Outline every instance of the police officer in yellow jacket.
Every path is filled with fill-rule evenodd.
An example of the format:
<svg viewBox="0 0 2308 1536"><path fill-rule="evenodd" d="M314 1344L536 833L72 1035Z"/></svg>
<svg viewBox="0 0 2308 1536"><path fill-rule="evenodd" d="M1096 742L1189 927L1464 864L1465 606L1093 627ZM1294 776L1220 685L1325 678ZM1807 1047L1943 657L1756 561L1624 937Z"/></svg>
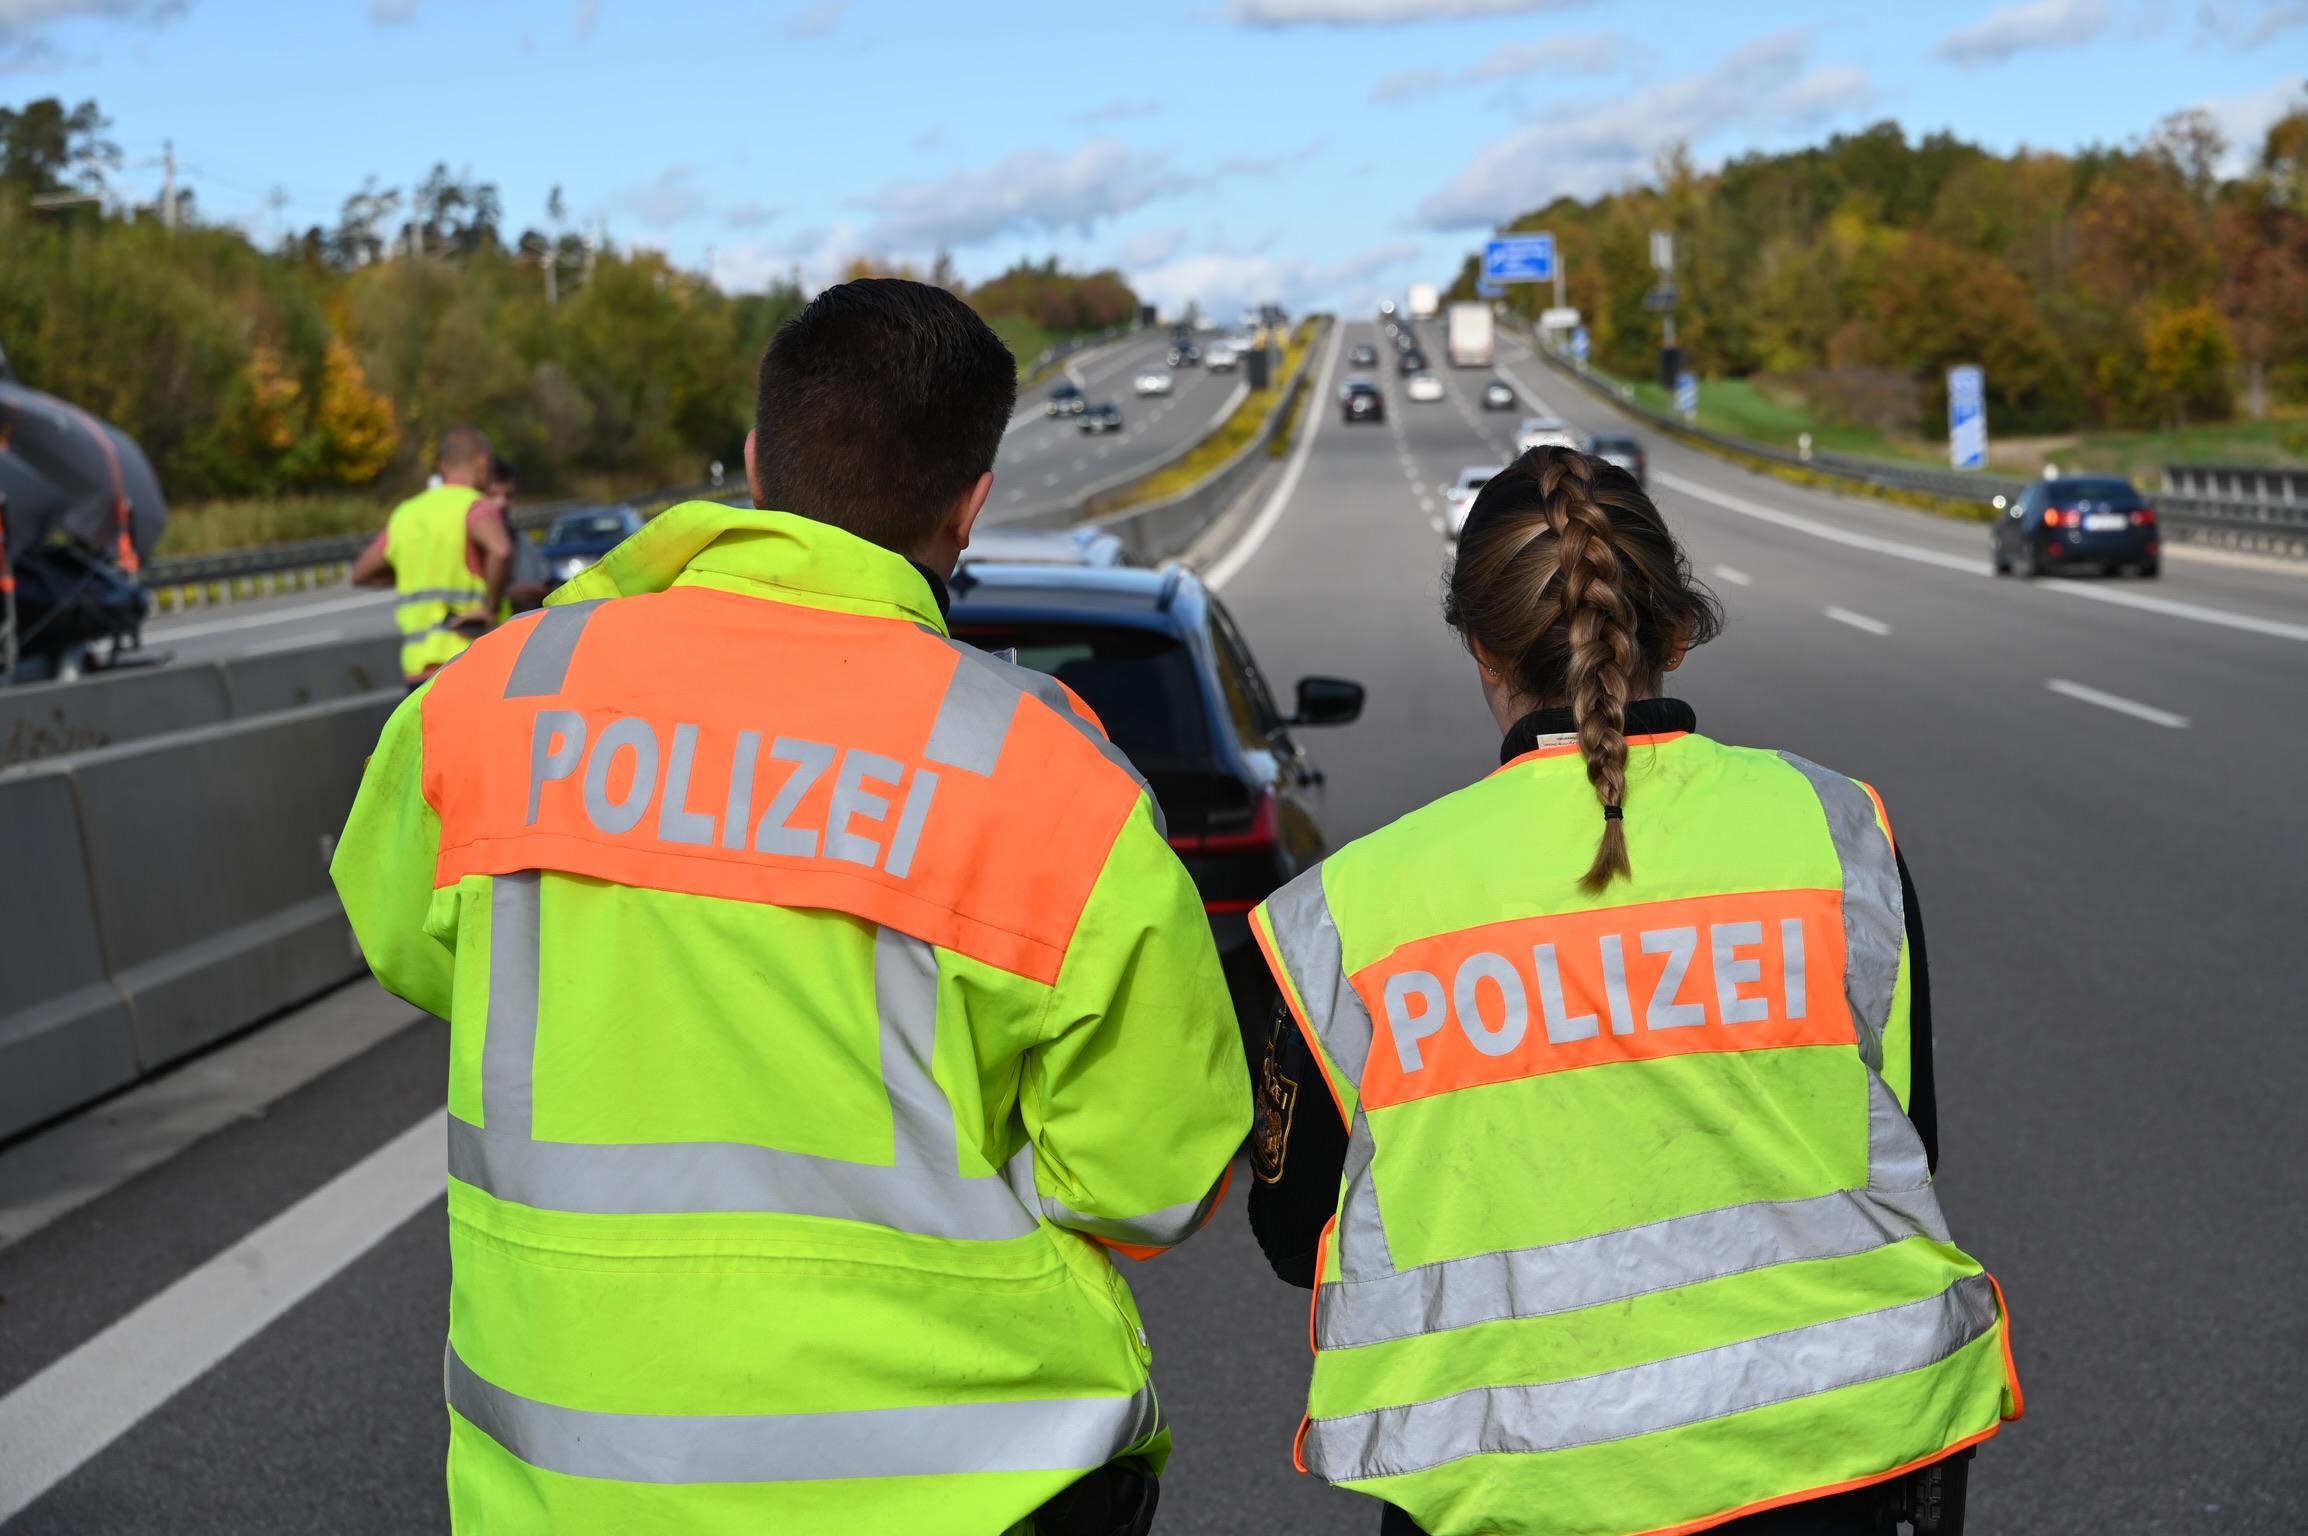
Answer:
<svg viewBox="0 0 2308 1536"><path fill-rule="evenodd" d="M994 1533L1144 1530L1167 1445L1141 1322L1111 1253L1143 1256L1183 1240L1209 1216L1249 1122L1248 1073L1204 913L1143 782L1067 689L948 637L943 589L985 498L1016 390L1012 357L951 294L904 281L858 281L827 290L779 333L763 361L748 463L757 510L699 502L671 508L587 573L445 666L387 725L333 867L367 957L388 988L451 1021L448 1215L454 1277L446 1368L452 1518L464 1532Z"/></svg>
<svg viewBox="0 0 2308 1536"><path fill-rule="evenodd" d="M1338 851L1253 913L1291 1025L1262 1067L1250 1217L1278 1273L1313 1288L1313 1378L1295 1452L1299 1468L1386 1501L1383 1531L1584 1536L1695 1532L1884 1534L1923 1474L1960 1493L1961 1456L2021 1410L2000 1291L1948 1234L1931 1182L1929 1068L1920 931L1888 823L1871 788L1793 755L1731 747L1699 735L1689 706L1659 696L1661 679L1720 622L1654 507L1624 471L1564 448L1537 449L1486 484L1462 531L1445 613L1474 655L1505 743L1498 771Z"/></svg>

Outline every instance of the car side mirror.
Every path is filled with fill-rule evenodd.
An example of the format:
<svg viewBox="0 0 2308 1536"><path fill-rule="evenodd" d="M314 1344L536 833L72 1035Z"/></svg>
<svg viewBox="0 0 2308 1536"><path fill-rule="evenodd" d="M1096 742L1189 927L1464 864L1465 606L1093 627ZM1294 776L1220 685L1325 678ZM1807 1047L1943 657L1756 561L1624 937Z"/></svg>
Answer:
<svg viewBox="0 0 2308 1536"><path fill-rule="evenodd" d="M1296 712L1288 724L1295 726L1344 725L1358 718L1364 706L1366 691L1362 684L1348 680L1322 676L1300 678L1296 686Z"/></svg>

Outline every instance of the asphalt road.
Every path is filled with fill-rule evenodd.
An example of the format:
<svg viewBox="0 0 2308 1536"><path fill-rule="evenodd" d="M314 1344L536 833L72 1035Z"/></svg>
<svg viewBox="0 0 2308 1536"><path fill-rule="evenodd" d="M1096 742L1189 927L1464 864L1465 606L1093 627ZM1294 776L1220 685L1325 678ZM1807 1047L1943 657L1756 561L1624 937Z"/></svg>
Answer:
<svg viewBox="0 0 2308 1536"><path fill-rule="evenodd" d="M1958 1236L1998 1273L2010 1298L2030 1414L1985 1450L1974 1478L1977 1532L2292 1532L2308 1494L2308 1287L2308 1066L2299 993L2282 968L2301 945L2308 580L2175 558L2160 583L1995 581L1980 529L1776 484L1664 442L1651 444L1652 488L1731 622L1675 679L1712 735L1792 750L1873 779L1886 798L1929 916L1944 1154L1939 1187ZM442 1524L439 1358L447 1294L436 1155L445 1030L357 988L209 1058L206 1084L151 1088L0 1155L0 1512L33 1470L61 1475L4 1529L14 1532L408 1531ZM1388 425L1342 426L1332 348L1296 466L1212 572L1271 675L1338 672L1371 685L1366 718L1320 740L1332 832L1351 837L1489 769L1496 749L1468 661L1440 622L1439 486L1465 464L1501 460L1518 415L1473 410L1480 374L1444 372L1449 400L1413 406L1390 381ZM1372 1526L1368 1508L1291 1472L1287 1454L1306 1372L1304 1296L1268 1276L1234 1206L1187 1249L1133 1270L1177 1440L1161 1531L1319 1533ZM1611 411L1510 349L1504 368L1522 390L1585 429L1613 425Z"/></svg>
<svg viewBox="0 0 2308 1536"><path fill-rule="evenodd" d="M1208 433L1242 391L1241 373L1212 374L1200 367L1175 369L1172 396L1138 398L1131 387L1138 371L1162 364L1170 342L1167 329L1130 336L1087 353L1064 371L1093 401L1113 400L1123 411L1123 431L1093 437L1080 432L1077 418L1047 418L1042 407L1054 377L1021 398L996 463L996 487L982 520L988 528L1072 506L1091 490L1130 479L1159 465ZM297 649L393 633L391 595L337 586L158 616L145 629L148 649L169 652L171 665Z"/></svg>

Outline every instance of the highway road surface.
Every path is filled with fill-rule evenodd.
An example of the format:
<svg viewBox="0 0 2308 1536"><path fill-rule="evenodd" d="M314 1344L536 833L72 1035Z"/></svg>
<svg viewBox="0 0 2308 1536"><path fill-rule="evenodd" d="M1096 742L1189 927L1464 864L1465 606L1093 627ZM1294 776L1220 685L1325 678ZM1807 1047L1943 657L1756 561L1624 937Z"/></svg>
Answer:
<svg viewBox="0 0 2308 1536"><path fill-rule="evenodd" d="M1046 418L1043 401L1060 376L1052 377L1021 397L997 461L997 484L983 519L988 528L1076 505L1088 491L1150 471L1208 433L1244 393L1240 372L1212 374L1200 367L1175 369L1173 395L1140 399L1131 390L1137 373L1162 364L1170 342L1165 329L1131 335L1083 354L1062 373L1094 401L1112 400L1123 410L1124 430L1094 437L1080 432L1076 417ZM146 627L147 648L169 652L171 665L301 648L393 633L391 594L332 587L159 616Z"/></svg>
<svg viewBox="0 0 2308 1536"><path fill-rule="evenodd" d="M2284 573L2174 558L2160 583L1994 580L1979 528L1777 484L1665 442L1651 443L1652 488L1731 622L1673 681L1715 736L1790 749L1873 779L1885 796L1928 914L1942 1123L1941 1193L1958 1236L1999 1274L2010 1300L2030 1415L1982 1451L1970 1527L1979 1533L2293 1532L2307 1503L2308 1061L2299 984L2308 762L2308 582ZM440 1357L448 1285L439 1188L444 1027L357 987L0 1157L0 1530L17 1533L400 1532L442 1525ZM1440 621L1439 487L1463 465L1503 460L1517 415L1473 408L1482 374L1445 372L1446 401L1413 406L1392 381L1387 425L1346 427L1337 418L1338 343L1297 446L1235 544L1209 567L1270 673L1356 675L1371 687L1365 719L1319 739L1334 834L1358 834L1493 767L1496 747L1466 658ZM1368 1507L1292 1473L1287 1454L1306 1375L1305 1297L1269 1277L1233 1204L1188 1248L1134 1269L1177 1442L1158 1529L1174 1533L1323 1533L1374 1528ZM1586 429L1617 425L1613 412L1510 346L1501 369L1525 395Z"/></svg>

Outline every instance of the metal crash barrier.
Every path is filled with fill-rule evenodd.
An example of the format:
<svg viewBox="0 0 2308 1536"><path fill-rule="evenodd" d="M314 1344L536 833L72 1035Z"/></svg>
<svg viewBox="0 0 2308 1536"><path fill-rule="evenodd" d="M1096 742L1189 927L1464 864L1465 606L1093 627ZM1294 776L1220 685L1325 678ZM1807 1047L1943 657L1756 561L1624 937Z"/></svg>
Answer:
<svg viewBox="0 0 2308 1536"><path fill-rule="evenodd" d="M0 1138L61 1114L358 975L364 968L328 877L327 861L383 722L403 695L398 684L331 700L137 739L0 771L0 845L21 875L0 884ZM309 682L291 672L252 676L248 686L289 694Z"/></svg>

